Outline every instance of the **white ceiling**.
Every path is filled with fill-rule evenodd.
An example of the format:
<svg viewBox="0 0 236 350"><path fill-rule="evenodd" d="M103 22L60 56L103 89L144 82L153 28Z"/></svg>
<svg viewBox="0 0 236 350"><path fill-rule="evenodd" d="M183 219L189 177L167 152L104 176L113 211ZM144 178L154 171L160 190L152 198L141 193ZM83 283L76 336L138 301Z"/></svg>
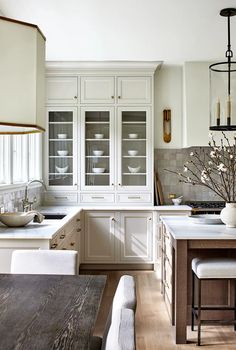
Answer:
<svg viewBox="0 0 236 350"><path fill-rule="evenodd" d="M180 63L184 61L223 59L226 50L227 36L226 18L219 16L219 11L226 7L236 7L236 0L0 0L0 9L5 16L33 23L38 25L47 38L46 55L47 60L132 60L144 60L163 61L169 63ZM232 48L236 57L236 15L231 21Z"/></svg>

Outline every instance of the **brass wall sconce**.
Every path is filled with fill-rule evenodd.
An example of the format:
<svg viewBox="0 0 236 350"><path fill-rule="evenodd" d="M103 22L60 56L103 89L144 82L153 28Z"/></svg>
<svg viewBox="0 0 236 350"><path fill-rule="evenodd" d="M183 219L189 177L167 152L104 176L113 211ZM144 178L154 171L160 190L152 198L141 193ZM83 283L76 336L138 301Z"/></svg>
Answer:
<svg viewBox="0 0 236 350"><path fill-rule="evenodd" d="M171 111L170 109L167 109L163 110L163 138L164 142L169 143L171 140Z"/></svg>

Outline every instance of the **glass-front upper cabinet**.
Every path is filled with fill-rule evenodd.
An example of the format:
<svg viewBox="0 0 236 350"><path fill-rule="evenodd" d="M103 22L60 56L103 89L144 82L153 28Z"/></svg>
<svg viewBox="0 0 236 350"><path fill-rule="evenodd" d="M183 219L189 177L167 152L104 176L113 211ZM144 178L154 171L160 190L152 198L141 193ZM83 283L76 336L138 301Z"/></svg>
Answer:
<svg viewBox="0 0 236 350"><path fill-rule="evenodd" d="M149 108L119 108L118 111L119 134L118 155L118 180L119 190L123 190L127 189L132 190L148 189L150 186L150 182L152 175L152 167L150 163L151 155L152 135L149 128L150 112Z"/></svg>
<svg viewBox="0 0 236 350"><path fill-rule="evenodd" d="M81 169L82 176L81 183L82 189L87 190L97 189L95 190L113 189L114 185L114 108L87 107L89 108L81 108L81 116L82 132L81 139L83 140L82 144Z"/></svg>
<svg viewBox="0 0 236 350"><path fill-rule="evenodd" d="M64 107L54 108L48 109L48 131L47 135L48 139L48 148L47 153L49 158L48 161L47 177L48 181L48 186L57 189L77 189L77 163L76 159L77 149L77 108L68 108Z"/></svg>

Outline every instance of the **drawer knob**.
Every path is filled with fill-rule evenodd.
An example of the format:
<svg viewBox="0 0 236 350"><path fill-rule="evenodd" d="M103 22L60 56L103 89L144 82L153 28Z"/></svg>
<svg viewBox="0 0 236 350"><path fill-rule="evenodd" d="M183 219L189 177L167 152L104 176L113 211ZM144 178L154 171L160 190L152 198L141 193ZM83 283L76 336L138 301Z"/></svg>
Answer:
<svg viewBox="0 0 236 350"><path fill-rule="evenodd" d="M74 99L77 99L77 96L74 96Z"/></svg>
<svg viewBox="0 0 236 350"><path fill-rule="evenodd" d="M76 221L79 222L80 222L80 218L77 218Z"/></svg>
<svg viewBox="0 0 236 350"><path fill-rule="evenodd" d="M70 245L71 246L75 246L75 242L71 242Z"/></svg>
<svg viewBox="0 0 236 350"><path fill-rule="evenodd" d="M114 223L115 219L113 216L111 219Z"/></svg>
<svg viewBox="0 0 236 350"><path fill-rule="evenodd" d="M81 232L81 231L80 227L78 230L77 228L77 232Z"/></svg>
<svg viewBox="0 0 236 350"><path fill-rule="evenodd" d="M111 98L114 99L114 96L112 94Z"/></svg>
<svg viewBox="0 0 236 350"><path fill-rule="evenodd" d="M121 96L119 94L118 99L121 99Z"/></svg>
<svg viewBox="0 0 236 350"><path fill-rule="evenodd" d="M65 234L62 234L60 237L60 239L64 239L65 238Z"/></svg>
<svg viewBox="0 0 236 350"><path fill-rule="evenodd" d="M67 248L63 247L62 250L67 250Z"/></svg>
<svg viewBox="0 0 236 350"><path fill-rule="evenodd" d="M153 219L150 217L149 220L150 221Z"/></svg>
<svg viewBox="0 0 236 350"><path fill-rule="evenodd" d="M51 245L51 249L55 249L58 245L59 244L55 243Z"/></svg>

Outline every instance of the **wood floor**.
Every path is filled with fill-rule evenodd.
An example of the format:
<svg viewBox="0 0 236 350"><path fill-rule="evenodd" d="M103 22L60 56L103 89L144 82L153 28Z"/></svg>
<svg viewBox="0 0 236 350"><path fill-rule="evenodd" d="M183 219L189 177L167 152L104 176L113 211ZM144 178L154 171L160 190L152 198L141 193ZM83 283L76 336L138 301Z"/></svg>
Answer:
<svg viewBox="0 0 236 350"><path fill-rule="evenodd" d="M102 335L103 329L116 287L120 277L124 274L129 274L135 276L137 287L137 296L138 300L136 316L136 340L137 350L187 350L196 349L196 332L192 332L188 328L188 344L182 345L177 345L174 343L173 328L170 324L167 312L160 291L160 282L155 272L149 271L86 271L86 273L95 274L106 274L108 278L107 288L105 289L100 312L99 313L94 334L98 335ZM236 332L233 331L232 326L223 327L203 326L202 337L202 347L206 350L227 350L236 349Z"/></svg>

